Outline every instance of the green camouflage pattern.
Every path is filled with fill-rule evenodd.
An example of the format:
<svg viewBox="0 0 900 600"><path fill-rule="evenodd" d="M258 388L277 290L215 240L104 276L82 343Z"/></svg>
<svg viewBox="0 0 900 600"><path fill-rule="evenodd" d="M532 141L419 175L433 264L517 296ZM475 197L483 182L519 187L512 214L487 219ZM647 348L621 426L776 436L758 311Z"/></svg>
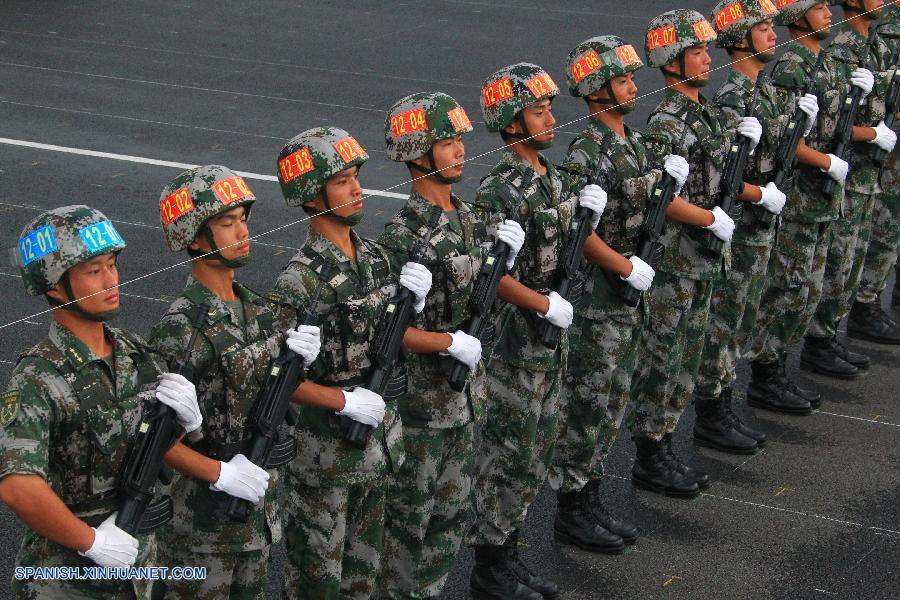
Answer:
<svg viewBox="0 0 900 600"><path fill-rule="evenodd" d="M823 2L825 0L775 0L779 11L774 20L777 25L788 26L794 23L803 17L809 9Z"/></svg>
<svg viewBox="0 0 900 600"><path fill-rule="evenodd" d="M474 458L474 424L470 423L458 427L439 429L404 426L404 439L407 458L399 473L388 483L383 565L379 580L379 598L438 598L453 567L471 518L471 495Z"/></svg>
<svg viewBox="0 0 900 600"><path fill-rule="evenodd" d="M553 99L559 92L558 87L544 69L534 64L522 62L505 67L497 71L485 80L482 86L481 106L486 126L490 132L498 132L510 124L522 109L548 98Z"/></svg>
<svg viewBox="0 0 900 600"><path fill-rule="evenodd" d="M640 70L644 65L634 48L619 36L606 35L587 39L576 46L568 55L566 76L570 94L576 97L586 97L599 91L614 77L626 75Z"/></svg>
<svg viewBox="0 0 900 600"><path fill-rule="evenodd" d="M185 567L203 566L207 568L205 580L168 580L155 583L154 598L161 598L165 600L180 600L186 598L194 600L215 600L225 598L237 598L249 600L263 600L267 599L268 579L268 564L270 560L270 552L268 547L257 550L219 553L195 553L183 548L174 547L167 550L160 547L158 565L171 567Z"/></svg>
<svg viewBox="0 0 900 600"><path fill-rule="evenodd" d="M44 479L59 498L68 505L95 500L102 494L114 491L146 402L155 402L156 375L166 370L164 364L138 336L104 325L105 336L112 344L114 370L62 325L53 321L47 338L23 354L12 373L4 398L15 395L15 412L0 430L0 479L11 474L36 475ZM86 560L75 552L27 529L16 557L16 566L83 566ZM104 596L107 591L86 581L32 580L12 582L18 598ZM137 580L115 585L109 597L149 597L151 581ZM141 545L135 566L155 565L156 543L153 534L136 536ZM114 497L107 505L75 514L82 518L107 515L118 507ZM140 373L138 365L153 371Z"/></svg>
<svg viewBox="0 0 900 600"><path fill-rule="evenodd" d="M872 231L866 255L859 286L856 292L855 301L862 303L878 302L886 286L892 270L897 262L900 245L900 196L892 189L891 193L883 193L876 196ZM896 157L897 151L891 156Z"/></svg>
<svg viewBox="0 0 900 600"><path fill-rule="evenodd" d="M473 128L465 111L457 101L449 95L438 92L428 92L409 95L396 102L389 110L385 123L385 138L388 158L395 161L410 161L421 157L427 153L436 142L471 132Z"/></svg>
<svg viewBox="0 0 900 600"><path fill-rule="evenodd" d="M84 205L61 206L42 213L25 226L19 237L17 248L11 250L12 263L19 269L26 292L34 296L44 294L56 285L68 269L99 255L124 250L126 244L113 225L102 212ZM81 230L86 232L83 238ZM93 248L88 242L93 242Z"/></svg>
<svg viewBox="0 0 900 600"><path fill-rule="evenodd" d="M328 126L312 128L300 133L289 141L282 149L277 159L276 166L279 183L287 205L293 207L300 206L316 197L324 187L326 180L340 172L355 166L360 167L368 160L369 156L353 137L343 129Z"/></svg>
<svg viewBox="0 0 900 600"><path fill-rule="evenodd" d="M681 53L690 48L711 42L716 40L716 33L712 26L700 12L689 9L676 9L662 14L651 20L647 28L647 34L645 42L645 54L648 66L656 68L662 67L678 57Z"/></svg>
<svg viewBox="0 0 900 600"><path fill-rule="evenodd" d="M717 35L717 46L724 48L730 48L745 40L753 27L766 21L774 19L779 12L775 5L776 0L720 0L712 10L709 20L715 28Z"/></svg>

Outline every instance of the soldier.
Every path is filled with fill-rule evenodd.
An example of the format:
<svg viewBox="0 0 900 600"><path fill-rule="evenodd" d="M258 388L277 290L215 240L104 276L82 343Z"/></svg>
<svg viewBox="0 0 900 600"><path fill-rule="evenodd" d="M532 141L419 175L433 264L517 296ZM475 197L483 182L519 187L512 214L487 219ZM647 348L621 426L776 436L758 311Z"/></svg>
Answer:
<svg viewBox="0 0 900 600"><path fill-rule="evenodd" d="M44 295L53 310L49 336L20 356L0 405L0 497L29 528L15 560L18 567L79 567L92 564L104 567L144 566L155 563L155 536L143 527L132 536L115 525L120 498L118 481L145 405L155 399L173 408L180 426L193 433L203 422L192 384L180 375L165 373L165 364L139 336L106 325L119 311L117 258L126 245L112 223L100 212L82 204L45 211L25 227L18 242L18 266L28 295ZM150 598L149 580L110 581L31 579L13 582L13 589L20 598Z"/></svg>
<svg viewBox="0 0 900 600"><path fill-rule="evenodd" d="M876 36L870 63L878 74L878 86L873 73L859 62L870 28L881 12L883 0L835 0L831 4L843 4L846 19L828 51L847 70L851 70L866 95L866 101L859 111L853 133L853 148L850 173L846 181L842 217L835 225L827 255L822 296L807 330L800 362L804 368L832 377L852 379L869 366L869 357L850 350L836 338L838 323L848 314L853 297L859 284L871 230L875 199L881 191L878 181L879 167L872 161L870 148L891 152L896 142L897 134L884 124L884 96L888 82L890 51L883 40Z"/></svg>
<svg viewBox="0 0 900 600"><path fill-rule="evenodd" d="M186 251L194 258L186 288L151 332L150 341L166 358L171 368L179 361L194 332L198 310L206 315L187 364L196 384L204 421L201 439L178 445L167 455L167 461L193 477L182 477L172 485L175 519L159 536L160 563L169 566L205 565L208 569L206 580L172 580L165 583L165 598L265 598L268 582L267 571L271 544L281 540L281 521L276 502L277 468L292 459L293 437L286 431L266 470L252 463L241 453L249 436L248 418L270 362L283 348L283 339L310 364L314 359L319 342L317 328L303 325L284 334L274 330L274 312L256 293L234 281L235 270L250 263L249 212L256 198L242 178L223 166L211 165L184 171L165 186L160 197L161 222L167 245L172 252ZM256 504L246 522L233 521L224 512L232 495Z"/></svg>
<svg viewBox="0 0 900 600"><path fill-rule="evenodd" d="M333 127L317 127L298 134L282 150L278 159L278 177L287 206L299 206L312 216L307 240L276 281L271 298L303 312L312 309L318 316L325 345L293 399L302 403L297 428L299 452L286 471L285 534L288 559L284 579L284 595L289 598L370 598L375 592L375 580L380 568L385 514L386 475L401 468L403 457L401 422L393 403L406 393L406 373L401 364L392 375L385 398L365 387L372 364L369 354L375 331L386 305L398 290L396 273L392 271L386 251L377 244L359 237L352 229L363 217L362 189L358 177L359 168L369 159L364 149L346 131ZM422 264L407 262L399 273L399 283L415 294L416 310L420 312L431 284L431 274ZM345 431L354 421L375 428L364 449L345 440ZM292 324L297 320L294 310L281 310L279 321Z"/></svg>

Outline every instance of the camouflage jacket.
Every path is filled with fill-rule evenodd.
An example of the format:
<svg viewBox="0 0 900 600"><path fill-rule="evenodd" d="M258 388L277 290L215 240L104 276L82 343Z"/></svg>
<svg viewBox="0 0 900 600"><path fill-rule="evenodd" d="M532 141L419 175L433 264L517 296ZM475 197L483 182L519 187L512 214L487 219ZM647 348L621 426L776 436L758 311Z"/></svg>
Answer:
<svg viewBox="0 0 900 600"><path fill-rule="evenodd" d="M318 357L308 370L309 379L322 385L347 389L356 386L365 386L372 365L369 352L385 306L398 290L395 276L391 271L386 252L375 243L350 234L358 252L356 264L321 234L310 228L306 242L278 278L270 296L274 301L284 303L305 314L319 289L321 293L315 308L316 324L321 327L322 348ZM345 441L340 418L333 411L301 405L297 429L298 455L288 466L291 475L311 486L346 485L373 480L384 475L388 466L395 470L401 466L403 459L402 424L395 403L389 401L383 422L374 432L365 450L358 449ZM294 310L279 310L279 330L296 325L297 314Z"/></svg>
<svg viewBox="0 0 900 600"><path fill-rule="evenodd" d="M415 327L434 332L453 332L463 327L469 315L469 302L483 259L493 246L493 238L487 234L488 225L467 205L452 196L456 217L452 219L444 212L430 237L421 261L432 271L433 281L424 309L415 322ZM434 354L411 354L407 360L411 394L400 403L400 413L405 426L443 428L456 427L472 422L480 400L477 393L470 403L470 389L455 393L446 381L455 362L451 357ZM440 209L414 191L404 207L386 226L378 242L388 253L393 271L398 272L407 261L414 260L409 251L431 231L429 223L433 211ZM477 374L477 370L470 373L470 382ZM471 385L476 391L481 386Z"/></svg>
<svg viewBox="0 0 900 600"><path fill-rule="evenodd" d="M575 196L563 199L563 182L555 167L541 156L541 161L547 169L546 176L539 176L530 164L510 149L506 148L499 163L482 181L473 205L479 212L486 213L485 222L496 223L508 217L517 220L526 232L526 239L510 275L527 287L545 294L549 293L556 271L558 258L562 251L570 228L576 201ZM498 320L499 336L494 348L492 360L500 360L517 367L538 371L551 371L563 367L568 345L568 337L562 334L560 346L551 350L541 344L535 325L538 319L534 312L507 305L501 310Z"/></svg>
<svg viewBox="0 0 900 600"><path fill-rule="evenodd" d="M891 4L885 7L882 20L884 24L879 30L879 34L894 54L900 44L900 7ZM900 149L895 148L889 157L881 171L880 178L880 184L883 191L896 196L898 192L900 165ZM887 64L897 69L898 64Z"/></svg>
<svg viewBox="0 0 900 600"><path fill-rule="evenodd" d="M699 105L678 91L666 90L664 98L651 115L645 138L651 161L657 163L673 151L687 158L690 166L690 175L680 195L686 200L703 208L711 209L719 204L719 188L730 136L722 127L721 110L701 96ZM700 227L669 221L661 241L666 249L658 270L683 278L701 280L719 280L730 267L730 246L726 244L721 256L716 256L704 249L700 243L709 232ZM672 148L680 142L685 127L689 128L682 148Z"/></svg>
<svg viewBox="0 0 900 600"><path fill-rule="evenodd" d="M641 238L642 226L652 193L663 172L657 168L652 168L641 133L626 126L626 138L622 138L597 119L591 118L588 126L570 145L562 170L567 176L569 189L577 193L586 184L588 176L594 175L596 183L608 193L608 202L597 229L598 235L611 247L626 257L634 255ZM597 321L611 316L637 323L639 309L626 306L608 282L607 275L598 268L590 268L585 283L584 299L576 308L576 315ZM605 153L601 154L605 139L609 139Z"/></svg>
<svg viewBox="0 0 900 600"><path fill-rule="evenodd" d="M193 331L192 320L199 309L207 312L206 323L201 329L190 356L188 370L196 387L199 406L203 415L202 439L184 442L202 454L225 462L244 450L248 432L247 418L253 407L270 360L279 354L283 345L281 332L273 333L274 317L272 311L261 298L236 282L233 288L243 307L243 316L235 315L232 308L191 276L181 297L175 300L159 323L152 328L149 340L166 359L170 368L175 369L187 347ZM175 515L173 521L159 537L195 552L235 552L261 549L280 539L281 525L276 503L277 472L273 468L264 504L255 509L246 523L231 520L224 514L231 496L210 489L208 483L191 477L180 477L172 486ZM285 429L284 436L292 434Z"/></svg>
<svg viewBox="0 0 900 600"><path fill-rule="evenodd" d="M840 108L849 90L849 70L828 54L816 76L815 93L818 99L819 109L817 121L810 134L804 140L808 146L823 153L829 153L833 150L834 140ZM832 198L824 198L822 191L829 176L818 168L797 163L794 173L794 184L783 213L784 218L806 222L821 222L839 218L844 189L840 186ZM800 42L792 41L786 45L784 53L773 66L772 80L787 111L801 95L818 57Z"/></svg>
<svg viewBox="0 0 900 600"><path fill-rule="evenodd" d="M0 430L0 478L13 474L33 474L42 477L74 514L95 526L119 507L120 499L116 487L146 402L154 402L157 373L165 372L165 364L138 336L104 325L106 336L113 346L111 361L97 356L67 329L54 320L47 338L21 355L2 398L3 420ZM83 566L86 560L75 552L27 530L15 562L21 566ZM141 549L135 566L152 564L155 553L154 535L137 535ZM103 595L87 581L70 581L71 588L90 595ZM148 592L149 582L136 580L133 584L139 597Z"/></svg>
<svg viewBox="0 0 900 600"><path fill-rule="evenodd" d="M774 85L765 82L759 92L754 116L759 120L763 127L763 135L753 154L749 158L744 174L744 181L762 186L773 179L775 167L775 155L781 138L793 113L793 107L783 105ZM745 116L746 106L754 91L755 83L747 76L730 68L726 83L717 91L713 101L721 109L726 130L735 130L740 119ZM775 224L764 226L755 216L763 207L753 207L748 204L744 208L742 221L735 230L732 245L739 244L751 246L770 246L774 241ZM789 194L791 184L789 180L782 193Z"/></svg>

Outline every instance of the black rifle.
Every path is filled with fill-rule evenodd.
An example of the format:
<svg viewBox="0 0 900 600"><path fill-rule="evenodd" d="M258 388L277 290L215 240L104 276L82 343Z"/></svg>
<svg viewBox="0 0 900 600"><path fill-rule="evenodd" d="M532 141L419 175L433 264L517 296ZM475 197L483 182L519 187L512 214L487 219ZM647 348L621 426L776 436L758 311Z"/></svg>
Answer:
<svg viewBox="0 0 900 600"><path fill-rule="evenodd" d="M737 198L743 188L744 178L744 173L751 151L752 142L748 137L738 134L735 140L730 144L720 185L720 201L718 206L732 218L736 223L741 221L744 202ZM761 72L758 77L752 94L745 108L745 117L753 116L756 110L757 101L760 89L768 77ZM725 243L711 232L707 231L703 239L703 246L712 253L718 255L722 253Z"/></svg>
<svg viewBox="0 0 900 600"><path fill-rule="evenodd" d="M850 90L841 107L835 133L835 142L831 153L846 161L848 160L852 147L852 131L863 95L863 90L851 84ZM861 55L859 64L868 69L872 58L872 48L875 43L879 22L871 23L869 34ZM838 183L829 177L824 186L823 193L827 196L832 196Z"/></svg>
<svg viewBox="0 0 900 600"><path fill-rule="evenodd" d="M116 516L116 526L130 534L153 528L149 524L142 521L155 519L165 523L171 513L171 499L167 498L167 503L156 503L148 510L158 480L166 484L171 482L171 469L164 463L164 457L176 441L183 430L177 421L175 411L158 400L144 411L124 468L120 483L123 499ZM206 324L209 308L207 304L199 305L191 322L192 331L186 350L176 369L177 374L186 375L190 372L190 357L200 331Z"/></svg>
<svg viewBox="0 0 900 600"><path fill-rule="evenodd" d="M403 349L403 337L414 318L415 295L409 290L401 286L399 292L388 304L369 352L372 364L372 368L366 388L378 394L383 395ZM365 449L372 432L375 428L344 416L342 420L345 428L345 441L358 448ZM428 224L430 230L426 237L417 241L410 253L410 261L421 262L428 247L428 242L436 229L443 211L440 207L434 206Z"/></svg>
<svg viewBox="0 0 900 600"><path fill-rule="evenodd" d="M893 72L889 88L885 98L886 112L884 120L885 125L893 130L896 120L896 114L900 109L900 68L897 66L900 61L900 39L895 38L896 47L892 59L892 64ZM872 160L878 167L882 167L887 158L888 153L884 150L880 148L876 148L872 155Z"/></svg>
<svg viewBox="0 0 900 600"><path fill-rule="evenodd" d="M252 433L247 445L245 456L249 461L262 468L271 467L270 462L274 449L279 441L279 430L284 422L294 426L297 421L297 416L291 405L293 392L306 380L306 365L303 358L286 346L278 357L270 362L265 381L260 389L248 420ZM331 266L327 264L322 269L310 306L304 319L300 321L298 312L297 324L311 324L316 316L316 310L325 283L331 276ZM253 507L253 503L236 497L230 497L226 512L229 518L246 523ZM284 464L285 460L278 460L279 464ZM292 452L296 453L296 445Z"/></svg>

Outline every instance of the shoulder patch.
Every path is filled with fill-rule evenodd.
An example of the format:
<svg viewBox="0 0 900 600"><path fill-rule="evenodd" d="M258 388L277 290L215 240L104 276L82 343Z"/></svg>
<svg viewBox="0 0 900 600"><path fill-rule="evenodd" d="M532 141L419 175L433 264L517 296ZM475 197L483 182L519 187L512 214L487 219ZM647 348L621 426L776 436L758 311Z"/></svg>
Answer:
<svg viewBox="0 0 900 600"><path fill-rule="evenodd" d="M14 421L18 413L19 408L18 391L10 391L3 394L0 398L0 426L5 427Z"/></svg>

